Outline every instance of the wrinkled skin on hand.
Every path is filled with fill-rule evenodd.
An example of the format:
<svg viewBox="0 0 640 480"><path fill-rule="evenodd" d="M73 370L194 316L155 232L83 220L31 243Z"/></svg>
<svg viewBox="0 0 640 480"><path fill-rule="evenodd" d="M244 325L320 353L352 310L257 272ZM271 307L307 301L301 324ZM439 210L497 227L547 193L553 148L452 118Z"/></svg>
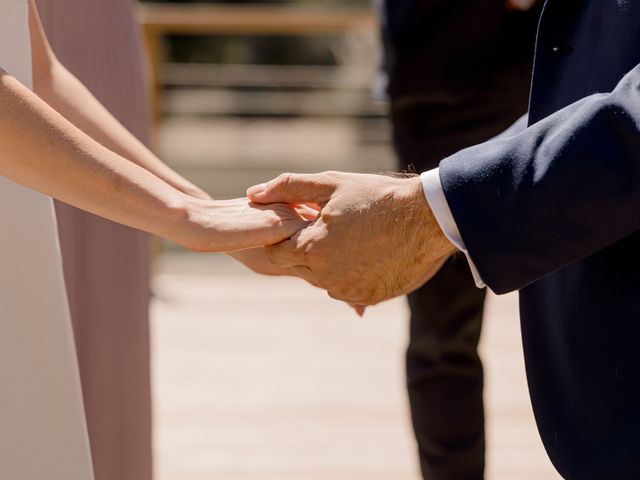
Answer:
<svg viewBox="0 0 640 480"><path fill-rule="evenodd" d="M266 248L266 255L275 266L292 269L310 282L327 290L331 297L355 305L373 305L385 300L408 293L420 287L436 273L455 249L441 231L425 199L419 178L400 179L384 176L327 172L322 174L310 175L285 174L268 183L250 188L246 194L255 203L315 204L321 209L318 218L287 240Z"/></svg>
<svg viewBox="0 0 640 480"><path fill-rule="evenodd" d="M295 271L291 269L277 266L271 263L268 258L264 247L258 247L230 253L229 255L236 260L242 263L248 268L254 272L259 274L273 276L291 276L300 277ZM300 218L306 221L312 221L316 219L319 213L319 209L310 207L306 205L294 206L294 208Z"/></svg>

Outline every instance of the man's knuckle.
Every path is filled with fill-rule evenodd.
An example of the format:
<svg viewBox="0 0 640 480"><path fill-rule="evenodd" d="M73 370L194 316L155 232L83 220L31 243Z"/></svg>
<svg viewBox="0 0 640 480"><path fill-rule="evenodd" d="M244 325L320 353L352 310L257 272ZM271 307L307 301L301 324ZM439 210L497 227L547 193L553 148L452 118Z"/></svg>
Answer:
<svg viewBox="0 0 640 480"><path fill-rule="evenodd" d="M294 178L294 174L290 173L286 172L288 173L283 173L279 175L276 178L273 183L273 187L282 188L280 189L285 189L292 183Z"/></svg>
<svg viewBox="0 0 640 480"><path fill-rule="evenodd" d="M384 299L382 298L377 290L371 290L366 294L364 295L362 300L364 305L374 305L378 303Z"/></svg>
<svg viewBox="0 0 640 480"><path fill-rule="evenodd" d="M277 213L271 218L272 227L277 228L284 227L288 228L292 226L292 223L298 223L298 220L294 218L291 218L291 216L287 215L287 212L283 212Z"/></svg>
<svg viewBox="0 0 640 480"><path fill-rule="evenodd" d="M350 283L350 282L344 280L344 279L340 279L335 282L334 287L335 292L339 292L345 296L349 296L353 294L353 287Z"/></svg>
<svg viewBox="0 0 640 480"><path fill-rule="evenodd" d="M317 252L317 248L315 246L314 242L310 241L311 242L306 242L301 245L301 252L305 257L310 258L315 257Z"/></svg>
<svg viewBox="0 0 640 480"><path fill-rule="evenodd" d="M333 180L337 180L341 178L345 175L345 173L340 171L334 170L329 170L324 172L325 177L326 177Z"/></svg>
<svg viewBox="0 0 640 480"><path fill-rule="evenodd" d="M338 292L332 291L328 291L328 294L332 299L342 301L344 300L344 297L340 294Z"/></svg>
<svg viewBox="0 0 640 480"><path fill-rule="evenodd" d="M342 211L338 208L332 207L321 213L321 217L323 222L327 228L337 233L340 226L343 222L345 218Z"/></svg>
<svg viewBox="0 0 640 480"><path fill-rule="evenodd" d="M299 238L299 247L303 255L310 257L323 257L323 261L327 261L326 255L324 255L324 242L320 239L313 236L308 236Z"/></svg>
<svg viewBox="0 0 640 480"><path fill-rule="evenodd" d="M328 204L322 209L321 214L321 218L323 219L327 219L334 218L338 215L339 211L334 205L330 204Z"/></svg>

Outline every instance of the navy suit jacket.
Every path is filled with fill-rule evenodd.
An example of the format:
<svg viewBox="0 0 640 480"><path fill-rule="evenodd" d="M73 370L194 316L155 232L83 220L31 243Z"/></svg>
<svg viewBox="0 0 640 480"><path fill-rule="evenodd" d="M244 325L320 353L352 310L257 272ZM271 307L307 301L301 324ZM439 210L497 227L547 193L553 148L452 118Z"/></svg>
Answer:
<svg viewBox="0 0 640 480"><path fill-rule="evenodd" d="M441 162L440 174L445 194L465 244L486 283L498 294L520 289L521 317L529 386L539 429L553 464L565 478L580 480L640 480L640 0L548 0L542 14L537 42L528 129L517 135L469 148Z"/></svg>

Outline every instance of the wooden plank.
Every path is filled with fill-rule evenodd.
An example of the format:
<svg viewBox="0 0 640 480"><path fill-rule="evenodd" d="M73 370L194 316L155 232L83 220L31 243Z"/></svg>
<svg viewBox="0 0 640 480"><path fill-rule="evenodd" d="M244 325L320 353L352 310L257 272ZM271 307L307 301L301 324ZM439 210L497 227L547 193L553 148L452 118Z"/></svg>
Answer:
<svg viewBox="0 0 640 480"><path fill-rule="evenodd" d="M203 5L143 4L138 7L138 21L145 28L163 34L226 34L249 35L304 35L340 33L357 30L373 30L375 23L374 14L368 9L359 8L280 6L246 5L241 6Z"/></svg>
<svg viewBox="0 0 640 480"><path fill-rule="evenodd" d="M404 387L404 349L406 344L407 308L402 298L371 309L360 320L343 304L330 300L326 294L295 279L257 277L220 256L180 255L164 257L157 267L154 283L153 326L157 475L159 480L413 480L419 479ZM532 415L525 380L515 295L489 298L482 350L487 372L488 458L487 480L559 480L542 447Z"/></svg>
<svg viewBox="0 0 640 480"><path fill-rule="evenodd" d="M162 37L171 34L183 34L188 35L209 34L258 35L300 35L335 34L358 31L373 32L375 27L375 17L372 11L361 8L278 6L250 5L233 5L138 4L137 17L149 53L151 73L151 114L154 126L158 125L160 118L160 105L162 98L161 85L162 77Z"/></svg>
<svg viewBox="0 0 640 480"><path fill-rule="evenodd" d="M185 63L164 63L163 68L164 76L162 80L165 86L230 88L242 88L315 89L362 90L370 92L372 80L376 70L370 65L361 66L329 65L287 65L233 64Z"/></svg>

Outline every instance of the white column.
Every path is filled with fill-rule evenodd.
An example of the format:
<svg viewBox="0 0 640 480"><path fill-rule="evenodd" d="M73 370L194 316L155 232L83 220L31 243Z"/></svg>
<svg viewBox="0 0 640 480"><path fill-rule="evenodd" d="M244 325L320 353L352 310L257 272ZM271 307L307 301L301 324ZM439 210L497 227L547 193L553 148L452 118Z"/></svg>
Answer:
<svg viewBox="0 0 640 480"><path fill-rule="evenodd" d="M92 480L93 474L77 364L65 289L52 200L0 177L0 480ZM32 84L27 0L0 0L0 66L28 86ZM26 139L31 134L24 131Z"/></svg>

